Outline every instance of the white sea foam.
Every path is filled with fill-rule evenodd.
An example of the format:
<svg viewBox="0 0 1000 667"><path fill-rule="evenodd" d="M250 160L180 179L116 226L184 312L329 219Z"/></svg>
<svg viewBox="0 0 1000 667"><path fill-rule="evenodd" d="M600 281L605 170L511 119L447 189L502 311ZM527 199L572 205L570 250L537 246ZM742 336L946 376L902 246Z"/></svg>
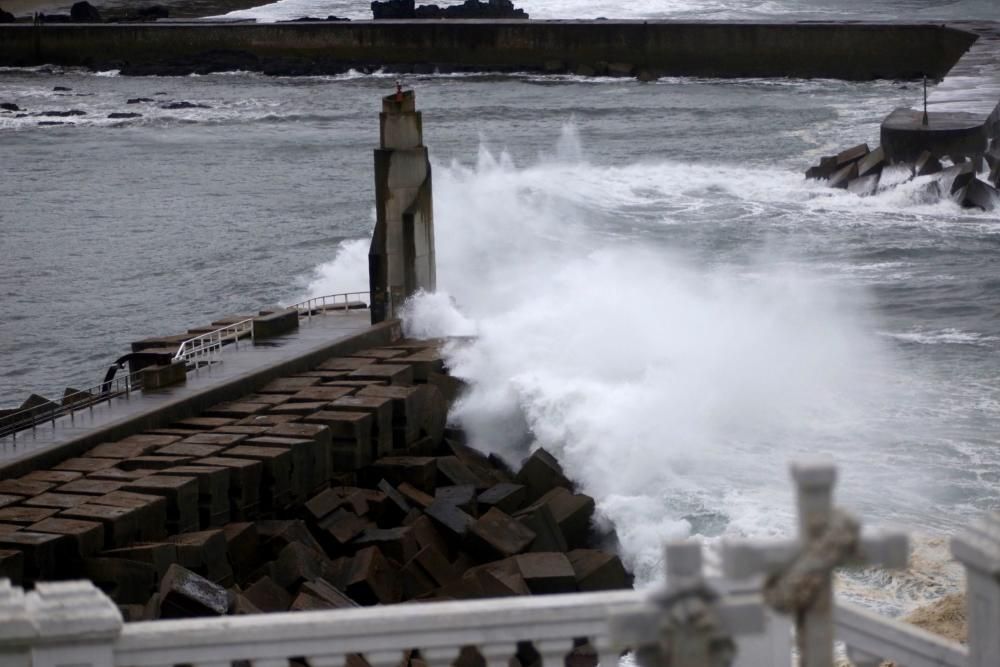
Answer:
<svg viewBox="0 0 1000 667"><path fill-rule="evenodd" d="M467 429L475 446L516 461L537 445L551 450L582 488L597 499L599 519L615 527L626 560L644 582L659 577L662 540L689 535L772 535L786 532L791 523L791 490L784 471L788 458L818 449L832 453L845 465L857 501L867 501L864 467L850 464L869 458L878 441L861 430L876 418L888 392L882 380L894 359L853 292L849 298L831 282L770 256L740 268L707 264L676 249L622 239L593 221L610 213L626 219L629 206L665 204L672 191L682 208L704 197L704 187L723 191L723 196L806 201L815 194L798 175L778 171L743 175L729 190L730 168L658 163L611 168L588 164L572 128L565 130L550 157L520 169L506 156L481 149L476 166L436 165L435 182L439 293L416 296L406 308L406 329L414 335L476 335L475 342L450 351L451 370L472 386L450 417ZM309 290L316 294L342 290L364 278L364 242L343 243L336 260L322 268Z"/></svg>

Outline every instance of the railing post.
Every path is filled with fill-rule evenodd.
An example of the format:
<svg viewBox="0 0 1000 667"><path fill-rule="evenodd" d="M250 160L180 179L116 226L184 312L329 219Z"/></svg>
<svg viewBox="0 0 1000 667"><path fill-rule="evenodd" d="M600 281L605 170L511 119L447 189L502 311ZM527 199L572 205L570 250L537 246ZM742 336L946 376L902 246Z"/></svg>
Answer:
<svg viewBox="0 0 1000 667"><path fill-rule="evenodd" d="M994 512L975 522L951 541L951 554L964 565L966 573L966 597L969 657L969 667L994 667L1000 663L1000 593L1000 513Z"/></svg>
<svg viewBox="0 0 1000 667"><path fill-rule="evenodd" d="M0 664L16 667L114 667L114 644L123 626L121 614L115 604L89 581L79 581L38 583L32 592L25 594L21 588L12 586L8 579L0 580Z"/></svg>

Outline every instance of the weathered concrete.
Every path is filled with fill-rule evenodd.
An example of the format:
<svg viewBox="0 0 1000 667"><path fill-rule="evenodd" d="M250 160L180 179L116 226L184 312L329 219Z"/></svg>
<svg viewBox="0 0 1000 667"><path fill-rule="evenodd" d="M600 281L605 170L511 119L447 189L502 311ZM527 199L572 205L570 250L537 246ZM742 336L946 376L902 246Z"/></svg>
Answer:
<svg viewBox="0 0 1000 667"><path fill-rule="evenodd" d="M915 162L925 150L939 157L947 156L955 162L966 158L981 159L987 151L991 141L1000 138L1000 23L980 22L961 26L977 37L975 42L941 81L929 93L927 99L927 123L923 124L923 110L897 109L882 123L881 141L888 160L893 163Z"/></svg>
<svg viewBox="0 0 1000 667"><path fill-rule="evenodd" d="M310 369L331 357L390 342L401 335L398 321L390 321L371 328L367 312L358 311L315 317L291 334L270 340L268 346L242 347L238 350L225 348L222 364L189 375L187 383L147 393L134 393L77 413L17 434L16 441L13 437L0 438L0 478L16 477L37 468L47 467L102 443L116 440L198 414L222 401L230 401L257 390L277 378Z"/></svg>
<svg viewBox="0 0 1000 667"><path fill-rule="evenodd" d="M436 290L436 276L431 171L427 148L423 145L421 113L415 109L414 92L398 90L395 94L384 97L380 123L380 146L375 152L376 223L369 252L369 279L372 298L371 315L372 324L396 317L397 311L408 297L421 290L432 292ZM352 379L369 379L358 370L351 374ZM412 384L393 380L393 384Z"/></svg>
<svg viewBox="0 0 1000 667"><path fill-rule="evenodd" d="M140 64L177 65L179 73L213 69L252 69L285 74L335 72L357 65L400 65L406 68L435 66L484 70L522 70L725 77L821 77L854 80L918 78L925 74L935 79L943 77L976 38L971 33L943 26L926 24L734 23L648 21L605 21L450 20L446 21L366 21L266 24L120 24L0 25L0 65L28 65L48 63L141 71Z"/></svg>

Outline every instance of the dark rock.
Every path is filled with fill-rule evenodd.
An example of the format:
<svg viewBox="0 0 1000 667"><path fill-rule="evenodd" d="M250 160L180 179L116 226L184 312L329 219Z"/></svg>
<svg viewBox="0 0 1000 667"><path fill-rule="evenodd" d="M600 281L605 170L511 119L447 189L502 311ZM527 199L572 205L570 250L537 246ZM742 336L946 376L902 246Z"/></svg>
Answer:
<svg viewBox="0 0 1000 667"><path fill-rule="evenodd" d="M848 183L847 190L861 197L865 197L873 195L877 192L881 174L878 171L855 179Z"/></svg>
<svg viewBox="0 0 1000 667"><path fill-rule="evenodd" d="M68 23L73 21L69 14L52 14L38 13L38 21L43 24L48 23Z"/></svg>
<svg viewBox="0 0 1000 667"><path fill-rule="evenodd" d="M516 482L525 486L527 494L527 501L533 502L556 486L571 488L571 484L564 474L557 460L543 448L538 448L523 463L515 478Z"/></svg>
<svg viewBox="0 0 1000 667"><path fill-rule="evenodd" d="M377 1L371 2L371 8L374 19L408 19L415 18L415 4L414 0L393 0Z"/></svg>
<svg viewBox="0 0 1000 667"><path fill-rule="evenodd" d="M113 112L108 115L108 119L128 119L142 117L143 114L139 113L123 112Z"/></svg>
<svg viewBox="0 0 1000 667"><path fill-rule="evenodd" d="M129 104L133 104L153 102L155 101L151 98L140 97L138 98L129 98L126 103ZM231 421L230 419L225 421Z"/></svg>
<svg viewBox="0 0 1000 667"><path fill-rule="evenodd" d="M14 15L10 13L5 11L0 7L0 23L14 23L16 20Z"/></svg>
<svg viewBox="0 0 1000 667"><path fill-rule="evenodd" d="M374 19L502 19L506 18L527 19L529 15L523 10L515 8L511 0L490 0L483 2L476 0L467 0L462 4L442 8L433 4L416 7L413 0L386 0L382 2L377 0L371 4Z"/></svg>
<svg viewBox="0 0 1000 667"><path fill-rule="evenodd" d="M179 565L174 564L168 570L160 585L160 618L184 618L201 616L224 615L229 607L229 595L226 589Z"/></svg>
<svg viewBox="0 0 1000 667"><path fill-rule="evenodd" d="M954 195L967 186L976 176L975 166L969 162L965 162L955 165L943 171L941 177L942 184L947 185L950 180L949 194Z"/></svg>
<svg viewBox="0 0 1000 667"><path fill-rule="evenodd" d="M933 154L928 151L924 151L918 158L914 167L914 175L921 176L935 174L942 170L942 166L939 160Z"/></svg>
<svg viewBox="0 0 1000 667"><path fill-rule="evenodd" d="M54 92L69 92L73 89L72 88L64 86L54 86L53 89Z"/></svg>
<svg viewBox="0 0 1000 667"><path fill-rule="evenodd" d="M21 109L17 104L11 103L0 103L0 109L8 111L20 111Z"/></svg>
<svg viewBox="0 0 1000 667"><path fill-rule="evenodd" d="M846 189L850 181L857 177L857 162L854 161L838 169L828 181L829 188Z"/></svg>
<svg viewBox="0 0 1000 667"><path fill-rule="evenodd" d="M592 591L622 589L627 589L631 587L631 579L617 556L600 550L584 549L570 551L567 556L574 570L579 590L588 592Z"/></svg>
<svg viewBox="0 0 1000 667"><path fill-rule="evenodd" d="M160 108L170 110L189 109L196 108L207 109L211 106L198 103L194 103L186 101L181 101L179 102L173 102L162 104L161 103Z"/></svg>
<svg viewBox="0 0 1000 667"><path fill-rule="evenodd" d="M76 109L62 111L58 110L50 110L37 113L36 116L49 117L60 117L81 116L86 115L86 112Z"/></svg>
<svg viewBox="0 0 1000 667"><path fill-rule="evenodd" d="M867 144L861 144L845 150L837 154L836 159L836 164L838 169L848 164L857 162L869 154L869 148Z"/></svg>
<svg viewBox="0 0 1000 667"><path fill-rule="evenodd" d="M988 178L989 183L996 187L1000 187L1000 160L991 168Z"/></svg>
<svg viewBox="0 0 1000 667"><path fill-rule="evenodd" d="M81 0L73 4L70 11L70 16L74 22L101 22L100 12L95 7L85 0Z"/></svg>
<svg viewBox="0 0 1000 667"><path fill-rule="evenodd" d="M575 571L564 553L533 553L516 556L516 562L521 575L533 594L565 593L577 591Z"/></svg>
<svg viewBox="0 0 1000 667"><path fill-rule="evenodd" d="M874 151L870 152L861 159L858 165L858 177L862 178L871 174L880 174L882 170L887 163L886 157L883 148L879 147Z"/></svg>
<svg viewBox="0 0 1000 667"><path fill-rule="evenodd" d="M964 208L978 208L986 212L993 211L1000 200L998 196L997 190L977 178L973 178L959 194L958 198L960 205Z"/></svg>
<svg viewBox="0 0 1000 667"><path fill-rule="evenodd" d="M535 533L523 524L500 510L494 507L468 528L468 537L470 544L470 550L478 551L488 559L499 558L505 558L519 554L526 550L536 537Z"/></svg>

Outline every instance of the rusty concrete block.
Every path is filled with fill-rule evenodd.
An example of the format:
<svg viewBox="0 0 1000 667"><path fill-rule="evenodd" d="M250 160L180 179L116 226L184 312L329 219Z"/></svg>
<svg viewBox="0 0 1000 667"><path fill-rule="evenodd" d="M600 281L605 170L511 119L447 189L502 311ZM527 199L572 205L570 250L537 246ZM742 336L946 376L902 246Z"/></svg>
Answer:
<svg viewBox="0 0 1000 667"><path fill-rule="evenodd" d="M553 551L564 552L568 550L567 543L549 505L545 503L531 505L525 509L515 513L514 517L536 534L536 538L531 545L530 550L534 552L544 552Z"/></svg>
<svg viewBox="0 0 1000 667"><path fill-rule="evenodd" d="M302 418L304 423L324 426L329 429L332 450L331 459L331 473L338 471L354 470L370 463L373 457L371 442L374 419L370 414L363 412L336 410L337 411L324 410Z"/></svg>
<svg viewBox="0 0 1000 667"><path fill-rule="evenodd" d="M479 504L485 508L495 507L509 514L513 514L522 508L526 497L526 489L523 485L511 483L500 483L494 485L479 495L478 500Z"/></svg>
<svg viewBox="0 0 1000 667"><path fill-rule="evenodd" d="M555 487L563 487L572 490L572 485L565 476L560 465L556 459L543 448L539 448L526 458L515 478L516 482L525 486L527 491L528 502L533 502Z"/></svg>
<svg viewBox="0 0 1000 667"><path fill-rule="evenodd" d="M360 535L353 540L352 545L362 549L372 546L377 547L382 554L400 564L406 563L418 553L419 549L412 529L408 527L401 527L385 528L369 527Z"/></svg>
<svg viewBox="0 0 1000 667"><path fill-rule="evenodd" d="M414 382L414 375L413 370L409 365L401 364L375 364L373 365L363 366L351 372L348 376L352 380L364 381L368 380L385 382L391 385L411 386Z"/></svg>
<svg viewBox="0 0 1000 667"><path fill-rule="evenodd" d="M0 549L0 578L6 578L10 580L13 585L21 586L24 582L24 556L21 551L8 549Z"/></svg>
<svg viewBox="0 0 1000 667"><path fill-rule="evenodd" d="M399 492L409 503L418 508L425 509L434 502L434 497L418 489L407 482L404 482L398 485Z"/></svg>
<svg viewBox="0 0 1000 667"><path fill-rule="evenodd" d="M231 601L229 607L228 614L236 616L243 615L260 614L264 612L255 605L242 593L236 593L230 592Z"/></svg>
<svg viewBox="0 0 1000 667"><path fill-rule="evenodd" d="M302 390L319 384L321 379L310 377L287 377L277 379L269 383L259 390L259 393L266 394L270 393L285 394L294 394Z"/></svg>
<svg viewBox="0 0 1000 667"><path fill-rule="evenodd" d="M426 493L431 493L435 489L437 472L436 459L432 457L398 456L380 458L371 465L373 476L382 478L399 487L405 482Z"/></svg>
<svg viewBox="0 0 1000 667"><path fill-rule="evenodd" d="M131 543L137 539L139 534L139 521L142 513L135 509L95 504L85 504L70 509L62 510L57 516L61 518L74 519L101 523L104 529L104 548L110 548L121 547Z"/></svg>
<svg viewBox="0 0 1000 667"><path fill-rule="evenodd" d="M84 564L82 574L105 592L118 604L129 604L144 605L157 590L161 578L156 568L148 563L135 560L101 556L87 559Z"/></svg>
<svg viewBox="0 0 1000 667"><path fill-rule="evenodd" d="M463 582L474 578L484 597L504 597L530 595L531 591L520 572L515 561L511 559L507 559L472 568L463 574Z"/></svg>
<svg viewBox="0 0 1000 667"><path fill-rule="evenodd" d="M358 552L351 560L346 577L346 592L354 600L362 605L387 604L399 602L401 597L401 591L397 573L393 569L377 547L368 547Z"/></svg>
<svg viewBox="0 0 1000 667"><path fill-rule="evenodd" d="M425 509L426 515L432 519L448 540L455 544L462 543L471 525L475 524L475 519L452 503L436 498L433 503Z"/></svg>
<svg viewBox="0 0 1000 667"><path fill-rule="evenodd" d="M450 561L454 556L452 548L430 518L422 514L408 525L413 531L419 547L423 549L429 546L433 547Z"/></svg>
<svg viewBox="0 0 1000 667"><path fill-rule="evenodd" d="M390 454L393 449L393 402L390 398L356 395L358 396L343 396L329 403L325 410L332 412L367 413L372 415L372 423L371 436L376 442L375 451L377 456L384 456Z"/></svg>
<svg viewBox="0 0 1000 667"><path fill-rule="evenodd" d="M90 479L123 482L129 482L140 479L156 473L156 470L150 470L146 469L127 471L116 468L109 468L104 470L88 474L86 478Z"/></svg>
<svg viewBox="0 0 1000 667"><path fill-rule="evenodd" d="M101 557L105 557L110 559L141 562L154 568L157 583L165 576L170 566L178 562L177 549L176 545L171 543L144 543L117 549L107 550L101 553Z"/></svg>
<svg viewBox="0 0 1000 667"><path fill-rule="evenodd" d="M71 471L41 470L39 471L33 471L21 477L21 481L30 481L47 482L55 484L63 484L83 477L83 473Z"/></svg>
<svg viewBox="0 0 1000 667"><path fill-rule="evenodd" d="M83 478L62 485L56 488L56 493L67 493L89 495L104 495L120 489L123 483L111 481L87 478Z"/></svg>
<svg viewBox="0 0 1000 667"><path fill-rule="evenodd" d="M322 410L326 408L330 403L322 401L313 401L311 402L289 402L282 405L272 407L268 410L268 414L283 415L288 414L303 417Z"/></svg>
<svg viewBox="0 0 1000 667"><path fill-rule="evenodd" d="M264 465L260 461L253 459L222 457L208 457L193 461L192 464L211 467L221 467L229 470L230 487L229 491L230 505L231 520L243 521L256 518L260 509L260 495L263 484Z"/></svg>
<svg viewBox="0 0 1000 667"><path fill-rule="evenodd" d="M286 590L274 582L270 577L265 576L254 582L251 586L244 590L243 595L256 607L266 613L283 612L289 609L293 600Z"/></svg>
<svg viewBox="0 0 1000 667"><path fill-rule="evenodd" d="M251 436L256 435L262 435L271 427L262 425L258 426L254 426L233 424L233 425L221 427L212 431L214 433L220 433Z"/></svg>
<svg viewBox="0 0 1000 667"><path fill-rule="evenodd" d="M305 592L300 592L295 598L290 606L289 611L314 611L325 610L335 608L329 602Z"/></svg>
<svg viewBox="0 0 1000 667"><path fill-rule="evenodd" d="M249 416L266 411L271 406L261 403L253 403L238 401L218 403L206 409L202 414L212 417L218 417L234 419L243 419Z"/></svg>
<svg viewBox="0 0 1000 667"><path fill-rule="evenodd" d="M564 537L567 544L570 548L580 547L587 544L595 506L594 499L584 494L575 494L562 487L556 487L546 493L525 510L526 511L540 504L548 505Z"/></svg>
<svg viewBox="0 0 1000 667"><path fill-rule="evenodd" d="M341 508L328 515L318 525L333 542L328 544L330 551L339 551L350 542L369 528L374 527L374 523L367 519L358 516L353 512Z"/></svg>
<svg viewBox="0 0 1000 667"><path fill-rule="evenodd" d="M271 577L275 582L290 592L296 589L305 582L334 575L333 570L333 565L323 552L306 546L301 543L296 542L288 545L281 551L271 567Z"/></svg>
<svg viewBox="0 0 1000 667"><path fill-rule="evenodd" d="M18 531L24 526L18 524L6 523L0 523L0 534L7 534Z"/></svg>
<svg viewBox="0 0 1000 667"><path fill-rule="evenodd" d="M90 457L120 459L130 458L144 455L156 450L158 445L151 444L146 442L122 442L113 442L103 443L87 451L85 456Z"/></svg>
<svg viewBox="0 0 1000 667"><path fill-rule="evenodd" d="M160 470L185 464L193 459L193 456L173 456L147 455L119 461L118 467L123 470L129 471L134 470Z"/></svg>
<svg viewBox="0 0 1000 667"><path fill-rule="evenodd" d="M536 537L535 533L523 524L500 510L495 506L469 527L468 541L470 550L480 554L487 559L497 558L501 559L513 556L523 552L533 543Z"/></svg>
<svg viewBox="0 0 1000 667"><path fill-rule="evenodd" d="M427 597L438 587L435 582L423 569L419 564L412 560L403 565L399 572L399 577L402 601L418 599Z"/></svg>
<svg viewBox="0 0 1000 667"><path fill-rule="evenodd" d="M475 486L471 485L463 485L459 486L440 486L435 489L435 500L438 500L453 504L474 518L478 515L478 508L476 490Z"/></svg>
<svg viewBox="0 0 1000 667"><path fill-rule="evenodd" d="M155 448L168 445L181 439L175 436L157 435L142 433L129 436L118 441L118 442L128 444L143 444L151 446Z"/></svg>
<svg viewBox="0 0 1000 667"><path fill-rule="evenodd" d="M408 350L389 348L371 348L359 351L352 356L363 358L368 358L377 360L381 362L392 358L406 356L410 353Z"/></svg>
<svg viewBox="0 0 1000 667"><path fill-rule="evenodd" d="M204 527L212 528L221 527L228 523L231 517L231 511L229 494L231 484L230 469L222 466L185 465L163 470L163 474L195 477L198 481L199 493L198 497L199 517L199 524Z"/></svg>
<svg viewBox="0 0 1000 667"><path fill-rule="evenodd" d="M76 494L52 493L50 492L26 499L23 504L28 506L39 507L57 508L62 509L69 508L84 504L93 500L92 496Z"/></svg>
<svg viewBox="0 0 1000 667"><path fill-rule="evenodd" d="M184 533L168 537L165 541L175 545L179 564L188 569L199 574L216 583L225 587L233 584L233 572L228 559L228 545L221 529Z"/></svg>
<svg viewBox="0 0 1000 667"><path fill-rule="evenodd" d="M357 357L340 357L327 360L318 367L319 370L330 371L353 371L373 364L377 362L375 358Z"/></svg>
<svg viewBox="0 0 1000 667"><path fill-rule="evenodd" d="M227 549L227 555L237 581L241 583L246 581L248 576L257 566L260 560L259 547L259 537L255 523L249 522L241 522L239 523L231 523L223 527L223 535L226 541Z"/></svg>
<svg viewBox="0 0 1000 667"><path fill-rule="evenodd" d="M480 491L488 490L494 484L491 478L481 476L455 456L441 456L437 458L438 481L440 485L452 486L471 485Z"/></svg>
<svg viewBox="0 0 1000 667"><path fill-rule="evenodd" d="M24 497L40 495L54 488L57 484L49 482L34 481L21 479L7 479L0 481L0 493Z"/></svg>
<svg viewBox="0 0 1000 667"><path fill-rule="evenodd" d="M253 403L263 403L272 406L277 406L288 402L291 396L287 394L274 393L268 394L259 393L257 394L251 394L244 397L243 400Z"/></svg>
<svg viewBox="0 0 1000 667"><path fill-rule="evenodd" d="M0 550L17 550L23 554L23 570L24 578L31 581L64 577L75 573L76 559L76 548L72 539L65 535L22 530L17 532L0 535Z"/></svg>
<svg viewBox="0 0 1000 667"><path fill-rule="evenodd" d="M351 598L328 581L321 578L303 583L300 588L300 591L321 599L330 605L330 608L349 608L359 606Z"/></svg>
<svg viewBox="0 0 1000 667"><path fill-rule="evenodd" d="M290 504L302 504L316 485L314 463L320 455L317 451L317 443L313 440L298 438L289 438L273 436L259 436L247 440L245 446L252 448L273 448L280 449L289 453L291 457Z"/></svg>
<svg viewBox="0 0 1000 667"><path fill-rule="evenodd" d="M323 386L311 386L295 393L290 396L289 400L293 402L321 402L328 403L344 396L351 394L354 390L349 387ZM319 382L322 378L314 378Z"/></svg>
<svg viewBox="0 0 1000 667"><path fill-rule="evenodd" d="M364 387L357 392L357 396L368 396L392 399L393 405L393 448L397 450L403 450L420 437L420 411L425 399L425 388L418 386L381 385L375 384Z"/></svg>
<svg viewBox="0 0 1000 667"><path fill-rule="evenodd" d="M197 444L186 442L181 442L156 450L156 454L162 456L176 456L202 458L212 456L225 449L225 447L218 445Z"/></svg>
<svg viewBox="0 0 1000 667"><path fill-rule="evenodd" d="M274 426L285 423L294 422L301 420L300 415L295 415L259 414L255 414L239 420L235 425L248 426Z"/></svg>
<svg viewBox="0 0 1000 667"><path fill-rule="evenodd" d="M173 425L178 428L198 431L215 429L219 427L235 424L235 420L231 418L213 417L208 417L200 416L182 419L177 421Z"/></svg>
<svg viewBox="0 0 1000 667"><path fill-rule="evenodd" d="M427 544L412 558L411 562L419 566L422 570L434 583L437 588L451 583L460 577L461 573L449 562L444 553L433 544Z"/></svg>
<svg viewBox="0 0 1000 667"><path fill-rule="evenodd" d="M190 444L214 446L223 448L235 446L243 442L247 437L241 434L223 433L212 431L194 434L186 438L180 443L175 444Z"/></svg>
<svg viewBox="0 0 1000 667"><path fill-rule="evenodd" d="M618 555L599 550L591 549L577 549L569 552L567 556L574 570L579 590L588 592L593 591L623 589L628 589L632 587L632 579L625 569Z"/></svg>
<svg viewBox="0 0 1000 667"><path fill-rule="evenodd" d="M54 515L61 510L58 508L34 507L22 506L10 506L8 507L0 508L0 521L22 525L29 525L37 522Z"/></svg>
<svg viewBox="0 0 1000 667"><path fill-rule="evenodd" d="M136 517L138 539L145 541L155 541L165 536L167 532L167 499L157 494L134 493L124 490L120 490L92 499L92 504L111 506L138 510Z"/></svg>
<svg viewBox="0 0 1000 667"><path fill-rule="evenodd" d="M533 594L565 593L577 591L576 575L570 562L565 554L553 552L538 552L516 556L515 559L521 575Z"/></svg>
<svg viewBox="0 0 1000 667"><path fill-rule="evenodd" d="M289 449L270 447L254 447L242 445L224 451L225 458L241 458L259 461L263 466L262 492L260 496L260 506L262 512L287 508L292 504L293 496L292 486L294 481L292 453Z"/></svg>
<svg viewBox="0 0 1000 667"><path fill-rule="evenodd" d="M386 500L382 514L379 519L379 523L387 526L392 525L400 525L412 508L406 497L386 480L382 478L376 486L377 490L385 496Z"/></svg>
<svg viewBox="0 0 1000 667"><path fill-rule="evenodd" d="M194 477L156 474L124 485L121 490L137 493L163 496L167 502L167 530L173 533L188 532L199 527L198 501L199 495L198 479Z"/></svg>
<svg viewBox="0 0 1000 667"><path fill-rule="evenodd" d="M104 529L102 524L98 522L64 518L57 516L48 518L30 526L26 530L35 532L69 536L73 541L76 548L76 555L82 558L87 558L104 548Z"/></svg>
<svg viewBox="0 0 1000 667"><path fill-rule="evenodd" d="M323 548L310 531L305 523L299 520L261 520L256 523L262 555L268 560L273 560L288 544L299 542L317 551L323 552Z"/></svg>
<svg viewBox="0 0 1000 667"><path fill-rule="evenodd" d="M229 595L226 589L193 572L175 564L170 567L160 586L160 618L186 618L202 616L220 616L225 614L229 607Z"/></svg>

